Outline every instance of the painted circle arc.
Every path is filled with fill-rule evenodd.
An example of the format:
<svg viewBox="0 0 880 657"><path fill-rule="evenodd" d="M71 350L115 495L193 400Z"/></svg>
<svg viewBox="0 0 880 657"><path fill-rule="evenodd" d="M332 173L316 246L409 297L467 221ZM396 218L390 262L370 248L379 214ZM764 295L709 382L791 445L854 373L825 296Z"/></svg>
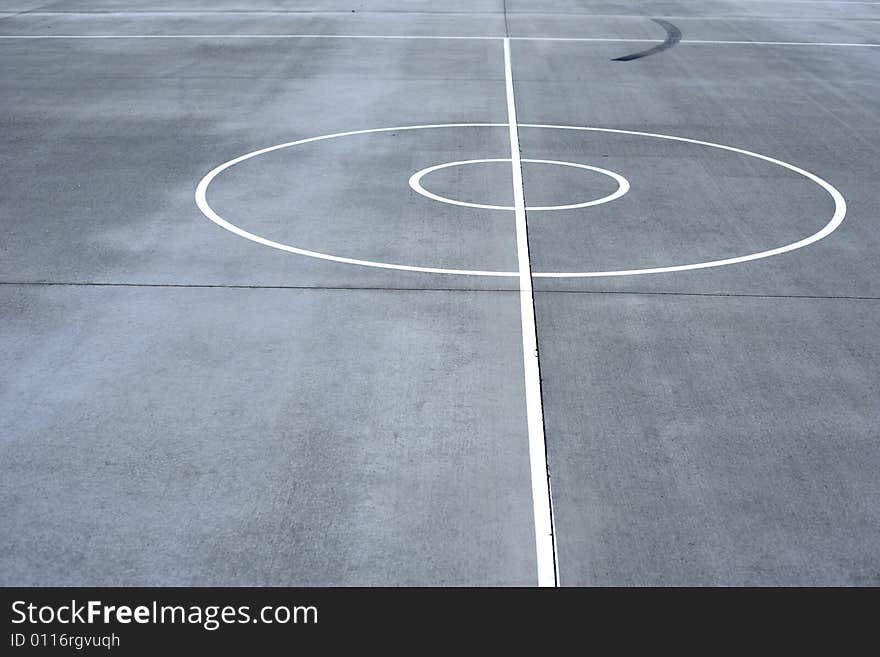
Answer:
<svg viewBox="0 0 880 657"><path fill-rule="evenodd" d="M531 212L576 209L595 206L612 201L626 194L630 188L628 180L616 172L594 166L564 161L525 158L521 158L520 162L527 163L553 165L592 171L608 177L615 181L618 186L614 192L602 197L582 202L549 206L526 206L525 210ZM422 177L435 171L461 166L484 163L511 162L511 158L489 158L450 162L427 167L413 174L409 180L409 186L418 193L427 198L444 203L466 207L495 210L514 211L516 207L466 202L438 195L425 189L421 183Z"/></svg>
<svg viewBox="0 0 880 657"><path fill-rule="evenodd" d="M813 173L781 160L751 151L721 144L671 135L609 128L534 124L519 124L519 128L597 132L626 135L679 142L726 151L758 159L789 170L802 176L824 189L834 201L834 212L829 221L818 231L797 241L762 251L716 260L647 268L573 272L533 272L533 277L562 278L579 278L642 275L701 269L731 265L771 257L802 248L825 238L840 226L846 214L846 202L841 193L831 184ZM458 123L418 125L369 129L334 133L288 142L250 152L232 159L216 167L204 176L196 187L195 200L201 212L215 224L239 236L262 245L294 254L347 264L386 269L427 273L503 277L519 277L518 271L499 271L455 269L373 261L318 252L271 240L245 230L219 215L207 202L207 192L210 185L218 175L237 164L268 153L309 143L364 134L431 129L482 128L509 128L507 123Z"/></svg>

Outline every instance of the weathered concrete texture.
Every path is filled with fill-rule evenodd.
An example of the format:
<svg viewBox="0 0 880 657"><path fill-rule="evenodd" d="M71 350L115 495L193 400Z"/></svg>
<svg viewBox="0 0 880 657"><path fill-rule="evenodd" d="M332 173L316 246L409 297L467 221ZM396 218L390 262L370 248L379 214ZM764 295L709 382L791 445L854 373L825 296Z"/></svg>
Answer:
<svg viewBox="0 0 880 657"><path fill-rule="evenodd" d="M665 295L539 293L537 298L544 382L546 428L556 513L561 578L563 585L880 585L877 554L880 543L880 458L877 354L880 347L880 305L875 301L832 299L825 300Z"/></svg>
<svg viewBox="0 0 880 657"><path fill-rule="evenodd" d="M533 584L536 575L517 278L432 275L359 267L293 255L242 239L205 219L194 203L196 184L218 164L259 148L341 131L430 124L483 123L495 125L364 134L279 150L224 171L209 188L208 201L230 222L266 238L334 255L419 266L516 271L513 213L437 203L410 190L407 178L422 168L447 162L510 156L501 36L603 38L614 42L511 41L519 122L606 127L695 138L755 151L804 167L837 187L848 201L848 217L833 235L803 250L748 264L657 276L534 280L546 423L562 584L879 584L880 538L878 339L880 335L877 48L693 44L693 40L875 42L880 7L826 2L499 2L338 2L165 0L8 2L0 19L1 35L231 35L206 38L0 39L0 584L288 584ZM583 163L624 174L633 188L619 200L588 209L527 214L533 272L582 271L668 265L734 256L793 242L821 229L834 211L828 193L790 171L731 153L649 138L519 126L522 157ZM532 206L579 202L613 192L610 178L562 166L524 164L525 201ZM425 176L425 188L452 199L511 206L510 166L505 162L455 167ZM664 52L628 62L611 60L649 47L666 36L653 17L677 24L684 40ZM350 35L480 37L462 39L354 38ZM281 34L338 35L331 38L276 38Z"/></svg>
<svg viewBox="0 0 880 657"><path fill-rule="evenodd" d="M3 286L2 297L4 383L0 403L2 533L0 537L0 582L7 585L178 585L531 584L536 578L516 293L473 292Z"/></svg>

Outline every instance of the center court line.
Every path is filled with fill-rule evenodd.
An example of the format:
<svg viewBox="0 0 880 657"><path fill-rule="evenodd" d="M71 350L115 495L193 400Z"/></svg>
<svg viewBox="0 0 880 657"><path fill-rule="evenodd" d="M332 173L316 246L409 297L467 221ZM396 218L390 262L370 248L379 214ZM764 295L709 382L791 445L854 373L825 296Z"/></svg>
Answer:
<svg viewBox="0 0 880 657"><path fill-rule="evenodd" d="M521 318L527 418L538 578L538 585L545 587L558 586L558 566L554 532L553 517L543 413L542 397L534 302L520 151L513 85L509 38L504 38L505 81L511 156L511 168L514 196Z"/></svg>
<svg viewBox="0 0 880 657"><path fill-rule="evenodd" d="M482 40L495 41L502 40L576 42L589 43L662 43L663 39L649 38L556 37L548 36L523 36L505 37L501 36L427 35L369 35L347 34L148 34L113 35L102 34L86 35L44 34L42 35L0 35L0 40L65 40L116 39L387 39L396 40ZM880 43L834 42L766 41L738 40L707 40L685 39L680 41L678 45L732 45L777 46L854 47L880 48Z"/></svg>

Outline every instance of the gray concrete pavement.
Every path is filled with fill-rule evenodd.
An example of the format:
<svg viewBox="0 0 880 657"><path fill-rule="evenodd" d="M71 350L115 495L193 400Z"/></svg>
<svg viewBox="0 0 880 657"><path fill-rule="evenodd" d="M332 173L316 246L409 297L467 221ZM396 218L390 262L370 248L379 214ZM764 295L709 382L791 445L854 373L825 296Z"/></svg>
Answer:
<svg viewBox="0 0 880 657"><path fill-rule="evenodd" d="M516 294L479 292L2 286L4 383L2 399L3 473L0 495L4 530L0 542L0 581L6 585L231 585L532 584L535 571Z"/></svg>
<svg viewBox="0 0 880 657"><path fill-rule="evenodd" d="M764 298L663 295L543 293L537 296L547 432L563 585L878 585L877 546L880 541L880 486L874 474L880 464L877 358L880 313L874 300Z"/></svg>
<svg viewBox="0 0 880 657"><path fill-rule="evenodd" d="M207 199L224 218L265 238L335 255L415 265L514 271L517 265L513 213L438 203L410 190L407 177L432 164L509 156L502 36L616 39L612 42L511 40L519 123L590 126L660 133L716 142L780 158L826 179L846 197L849 214L837 232L803 250L736 266L655 276L534 280L548 445L562 585L697 584L880 584L878 465L878 240L876 48L694 44L688 40L876 42L880 6L826 2L457 2L327 2L139 1L10 2L0 20L0 35L232 35L205 39L0 39L0 323L0 584L302 584L533 584L536 576L517 279L376 270L292 255L245 240L208 221L194 204L195 185L212 167L254 149L339 131L428 124L487 123L493 126L370 133L291 147L243 162L213 181ZM654 138L519 127L522 157L577 162L620 172L632 186L627 196L597 207L527 214L534 272L654 266L737 255L794 241L821 228L835 208L828 193L791 171L728 152ZM429 173L422 183L435 194L466 202L512 205L510 173L504 162L467 165ZM572 203L609 194L615 183L597 172L524 163L526 205ZM665 37L652 17L675 22L683 43L642 60L611 61ZM234 38L250 34L454 36L468 39Z"/></svg>
<svg viewBox="0 0 880 657"><path fill-rule="evenodd" d="M878 192L875 188L879 89L871 80L874 61L871 51L683 45L642 61L620 64L621 44L514 43L520 122L599 126L688 137L754 150L804 167L838 186L850 205L846 220L831 237L798 251L741 265L659 275L587 279L537 279L537 304L550 467L553 475L562 580L567 585L652 584L878 584L878 487L872 474L880 464L877 442L880 411L876 381ZM799 175L741 155L643 137L523 129L521 143L529 154L565 153L579 161L599 162L630 177L631 193L616 203L529 220L535 271L622 269L698 262L744 254L791 243L820 229L835 208L827 192Z"/></svg>
<svg viewBox="0 0 880 657"><path fill-rule="evenodd" d="M801 251L739 266L677 274L606 279L537 281L542 289L632 290L819 295L878 296L878 195L871 182L878 174L875 154L880 146L876 108L880 88L872 79L874 50L814 48L810 50L727 46L680 46L650 58L626 63L611 61L626 51L621 45L515 42L514 49L520 122L604 127L674 135L738 147L774 157L806 169L832 183L847 198L847 219L832 236ZM521 141L530 154L565 153L600 161L632 178L633 190L620 201L587 211L572 211L534 220L534 269L567 270L587 261L611 269L678 264L733 256L780 246L815 232L830 219L835 205L824 190L795 173L750 158L696 146L640 137L524 129ZM589 61L589 65L571 67L573 61Z"/></svg>
<svg viewBox="0 0 880 657"><path fill-rule="evenodd" d="M238 239L210 224L196 209L192 198L197 182L215 166L249 151L289 141L342 131L421 124L506 121L500 44L493 41L463 41L439 52L433 40L332 40L107 41L3 42L2 90L9 103L2 121L18 139L6 152L8 193L2 199L7 248L0 270L4 280L398 287L511 287L505 280L469 280L372 270L297 258ZM451 160L505 155L509 150L504 129L427 131L346 138L252 161L219 178L208 194L247 228L260 229L265 205L292 216L287 230L270 235L303 247L344 256L467 268L515 268L515 247L509 222L497 212L478 211L435 203L411 192L406 181L417 169ZM251 173L248 183L255 183L266 166L263 187L248 192L261 205L244 217L224 198L243 191L234 179ZM318 194L339 184L334 208L319 206L317 216L296 194ZM287 161L306 167L290 173L304 184L296 186L269 178ZM327 222L321 211L371 225L367 232L343 222ZM309 181L309 165L323 156L327 164ZM455 223L456 231L445 231L446 221ZM257 195L273 192L262 204Z"/></svg>

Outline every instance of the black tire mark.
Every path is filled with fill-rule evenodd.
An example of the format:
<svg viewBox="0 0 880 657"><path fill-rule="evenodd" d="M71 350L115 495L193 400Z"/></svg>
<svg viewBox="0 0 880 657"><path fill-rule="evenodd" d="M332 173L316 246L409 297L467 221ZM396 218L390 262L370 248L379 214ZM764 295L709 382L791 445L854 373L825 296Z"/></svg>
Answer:
<svg viewBox="0 0 880 657"><path fill-rule="evenodd" d="M653 55L668 49L679 43L682 37L681 30L671 23L662 19L650 19L654 22L663 27L667 34L665 41L649 49L632 54L613 59L612 61L630 61Z"/></svg>

